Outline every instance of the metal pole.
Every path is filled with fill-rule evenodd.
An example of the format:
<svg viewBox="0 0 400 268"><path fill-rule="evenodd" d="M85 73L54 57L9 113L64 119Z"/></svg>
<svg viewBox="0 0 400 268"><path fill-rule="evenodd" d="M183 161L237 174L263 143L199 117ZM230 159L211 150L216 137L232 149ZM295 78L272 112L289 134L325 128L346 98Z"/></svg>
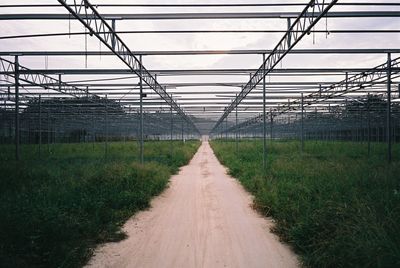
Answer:
<svg viewBox="0 0 400 268"><path fill-rule="evenodd" d="M287 18L287 31L289 32L291 25L291 19L289 18ZM291 34L290 35L289 33L287 42L288 48L291 46ZM265 59L264 60L265 62Z"/></svg>
<svg viewBox="0 0 400 268"><path fill-rule="evenodd" d="M265 174L266 166L266 124L266 86L265 67L265 63L264 65L265 59L265 54L263 54L263 170ZM288 23L290 23L289 20Z"/></svg>
<svg viewBox="0 0 400 268"><path fill-rule="evenodd" d="M225 139L227 142L228 138L228 115L225 119Z"/></svg>
<svg viewBox="0 0 400 268"><path fill-rule="evenodd" d="M94 151L95 147L95 113L93 110L92 115L92 137L93 135L92 140L92 148Z"/></svg>
<svg viewBox="0 0 400 268"><path fill-rule="evenodd" d="M387 147L388 153L388 162L390 163L392 159L392 152L391 125L391 53L388 53L387 56L387 130L386 128L387 134L387 143L388 149Z"/></svg>
<svg viewBox="0 0 400 268"><path fill-rule="evenodd" d="M50 132L51 134L50 127L50 118L49 109L48 107L47 114L47 145L48 153L50 153Z"/></svg>
<svg viewBox="0 0 400 268"><path fill-rule="evenodd" d="M170 153L172 157L173 143L173 113L172 106L170 106ZM171 93L171 97L172 99L172 95Z"/></svg>
<svg viewBox="0 0 400 268"><path fill-rule="evenodd" d="M370 150L371 136L371 132L370 115L370 93L368 93L367 98L367 126L368 130L367 134L368 150L368 158L370 155Z"/></svg>
<svg viewBox="0 0 400 268"><path fill-rule="evenodd" d="M19 111L19 57L15 55L15 75L14 73L15 79L15 155L17 162L20 158L20 132Z"/></svg>
<svg viewBox="0 0 400 268"><path fill-rule="evenodd" d="M236 104L235 109L235 140L236 154L238 154L238 134L237 130L238 132L237 126L238 128L238 108ZM237 92L236 94L236 100L237 98Z"/></svg>
<svg viewBox="0 0 400 268"><path fill-rule="evenodd" d="M144 162L144 149L143 138L144 140L143 129L144 126L143 121L143 88L142 69L142 56L139 57L140 63L140 75L139 79L140 89L140 138L139 136L140 142L139 146L140 148L140 163L143 164Z"/></svg>
<svg viewBox="0 0 400 268"><path fill-rule="evenodd" d="M113 34L111 38L112 38L111 41L112 45L112 49L115 50L115 42L116 44L115 40L116 42L115 37L115 35ZM112 19L111 22L111 26L114 33L116 30L116 28L115 19Z"/></svg>
<svg viewBox="0 0 400 268"><path fill-rule="evenodd" d="M183 143L184 141L184 122L182 119L181 128L181 139Z"/></svg>
<svg viewBox="0 0 400 268"><path fill-rule="evenodd" d="M303 154L304 150L304 100L303 93L301 93L301 151Z"/></svg>
<svg viewBox="0 0 400 268"><path fill-rule="evenodd" d="M272 108L270 108L270 142L272 146L273 134L273 121Z"/></svg>
<svg viewBox="0 0 400 268"><path fill-rule="evenodd" d="M41 100L41 96L39 93L39 160L41 157L41 153L42 137L42 117Z"/></svg>
<svg viewBox="0 0 400 268"><path fill-rule="evenodd" d="M107 160L108 152L108 102L107 93L105 96L105 157Z"/></svg>

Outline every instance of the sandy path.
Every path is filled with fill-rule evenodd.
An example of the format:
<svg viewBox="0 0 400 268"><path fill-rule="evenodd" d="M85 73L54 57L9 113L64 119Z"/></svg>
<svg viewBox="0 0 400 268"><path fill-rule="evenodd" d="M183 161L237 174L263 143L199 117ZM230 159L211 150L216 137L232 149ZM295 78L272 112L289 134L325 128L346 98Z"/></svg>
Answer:
<svg viewBox="0 0 400 268"><path fill-rule="evenodd" d="M236 180L226 175L226 170L218 161L207 142L203 142L199 150L189 164L181 169L178 175L172 176L169 188L162 194L153 200L151 209L139 213L127 222L124 227L129 236L126 240L116 243L109 243L99 248L88 266L93 267L239 267L298 267L296 256L269 231L270 221L261 217L251 209L251 197Z"/></svg>

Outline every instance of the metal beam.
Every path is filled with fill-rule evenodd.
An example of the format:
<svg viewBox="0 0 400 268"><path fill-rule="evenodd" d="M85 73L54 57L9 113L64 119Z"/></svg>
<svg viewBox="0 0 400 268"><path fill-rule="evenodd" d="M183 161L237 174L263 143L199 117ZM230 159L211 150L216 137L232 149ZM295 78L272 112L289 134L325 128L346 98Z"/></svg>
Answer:
<svg viewBox="0 0 400 268"><path fill-rule="evenodd" d="M121 39L113 30L111 26L105 21L106 18L98 13L94 6L90 4L87 0L76 1L62 0L57 1L66 8L70 12L66 16L69 18L71 14L77 19L94 35L112 51L123 62L128 66L130 70L140 76L143 82L153 89L159 96L192 125L195 130L197 128L190 119L166 92L164 88L158 83L150 72L142 65L138 59Z"/></svg>
<svg viewBox="0 0 400 268"><path fill-rule="evenodd" d="M105 20L183 20L206 19L285 19L289 18L296 19L303 13L293 12L246 12L230 13L226 12L222 13L196 13L191 13L138 13L134 14L130 13L126 14L121 13L103 14L102 17ZM316 11L306 16L309 18L316 18L324 16L332 18L362 18L393 17L400 17L400 13L397 11L345 11L331 12L326 15L318 10L314 10ZM53 14L45 13L41 14L37 13L19 14L0 14L0 20L69 20L70 18L68 14ZM79 14L79 13L77 18L95 20L99 19L96 14ZM74 4L74 1L63 0L59 0L59 2L66 7L84 6L81 4ZM316 0L316 6L319 5L318 0ZM93 5L87 4L88 7ZM80 11L84 11L83 7ZM71 4L66 3L71 2Z"/></svg>
<svg viewBox="0 0 400 268"><path fill-rule="evenodd" d="M160 75L219 75L223 74L244 75L248 76L249 73L253 73L257 71L257 69L224 69L219 69L158 69L148 70L149 73ZM130 74L131 76L133 71L125 69L32 69L26 70L21 70L22 73L33 74L54 74L77 75L113 75L118 74L125 75ZM356 67L354 68L287 68L271 70L269 74L280 74L295 73L299 74L310 73L323 73L325 74L330 73L361 72L369 70L368 68L360 68ZM12 74L12 72L0 69L0 75L5 74Z"/></svg>
<svg viewBox="0 0 400 268"><path fill-rule="evenodd" d="M18 64L19 68L18 72L19 74L19 80L27 83L33 85L52 90L79 98L88 97L89 93L86 89L81 89L75 86L70 85L54 78L46 75L40 72L35 72L25 67ZM0 58L0 75L14 77L15 67L16 65L12 62L2 58ZM95 95L91 95L93 96L99 98Z"/></svg>
<svg viewBox="0 0 400 268"><path fill-rule="evenodd" d="M181 55L237 55L260 54L258 55L266 54L270 54L273 50L180 50L178 51L133 51L131 52L137 55L150 56L165 56L172 55L170 56ZM114 56L116 53L109 51L0 51L0 56L12 56L16 55L25 56L101 56ZM338 49L334 48L328 49L318 49L310 48L308 49L292 49L289 54L367 54L400 53L400 49L364 49L360 48L350 49Z"/></svg>
<svg viewBox="0 0 400 268"><path fill-rule="evenodd" d="M293 101L288 105L284 105L274 106L276 107L275 111L270 110L270 113L274 113L275 116L283 113L294 112L299 106L306 110L307 106L311 109L323 104L319 103L323 101L325 102L324 108L330 102L343 103L343 100L339 99L335 102L335 98L345 94L361 90L370 86L380 79L386 79L385 85L390 84L388 77L389 73L392 77L394 73L394 67L399 73L400 57L392 60L389 56L387 62L369 70L352 76L348 76L343 80L321 90L321 92L315 92L306 96L306 103L302 106L302 99ZM245 121L246 124L253 124L262 122L262 116L258 115ZM389 86L387 86L387 92L391 91L390 90Z"/></svg>
<svg viewBox="0 0 400 268"><path fill-rule="evenodd" d="M249 81L235 100L226 109L224 113L215 125L214 129L227 117L234 107L240 104L240 103L262 79L272 71L275 67L289 52L316 24L323 16L327 15L332 6L337 2L337 0L333 0L328 4L322 1L322 3L318 0L311 0L306 6L293 23L289 29L263 63ZM288 40L291 39L291 45L288 47ZM296 31L303 31L300 34Z"/></svg>
<svg viewBox="0 0 400 268"><path fill-rule="evenodd" d="M164 8L171 7L231 7L275 7L300 6L304 6L304 3L293 2L289 3L288 2L284 3L278 2L273 3L236 3L232 4L226 3L212 3L208 4L198 3L193 4L189 3L177 4L135 4L129 3L101 4L93 4L97 7L153 7L157 8L164 7ZM399 3L389 2L348 2L340 3L340 2L335 5L342 6L399 6ZM55 7L59 6L56 4L4 4L0 6L0 7L7 8L32 8Z"/></svg>

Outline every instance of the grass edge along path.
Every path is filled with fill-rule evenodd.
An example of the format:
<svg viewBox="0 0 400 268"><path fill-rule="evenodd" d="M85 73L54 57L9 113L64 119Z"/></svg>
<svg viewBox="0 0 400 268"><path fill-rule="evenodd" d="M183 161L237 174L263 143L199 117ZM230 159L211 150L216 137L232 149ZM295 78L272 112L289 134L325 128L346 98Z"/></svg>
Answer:
<svg viewBox="0 0 400 268"><path fill-rule="evenodd" d="M307 142L305 152L300 154L300 143L295 141L274 142L268 149L268 169L265 179L262 173L262 141L241 141L237 153L234 141L223 141L213 140L211 144L216 156L229 170L230 175L238 179L255 198L255 205L264 216L272 216L276 223L273 231L279 235L281 239L289 243L301 257L304 267L400 267L400 162L398 158L388 165L385 158L385 144L373 144L370 159L366 154L366 144L346 142ZM398 144L394 148L394 155L400 156L400 148Z"/></svg>
<svg viewBox="0 0 400 268"><path fill-rule="evenodd" d="M141 165L133 158L117 156L137 154L128 144L115 143L109 145L114 157L106 160L102 158L101 154L81 152L84 158L73 157L80 154L82 145L54 145L59 152L58 158L50 158L41 161L33 160L20 161L17 166L11 161L2 161L0 165L1 178L0 183L0 267L80 267L88 261L96 245L111 241L119 241L126 236L121 231L122 224L139 210L147 208L152 197L162 192L168 184L170 176L178 171L180 166L187 164L199 147L199 141L188 141L184 143L175 141L172 157L170 153L170 142L150 142L145 145L145 158L154 160ZM132 147L138 147L132 143ZM62 153L68 151L67 155Z"/></svg>

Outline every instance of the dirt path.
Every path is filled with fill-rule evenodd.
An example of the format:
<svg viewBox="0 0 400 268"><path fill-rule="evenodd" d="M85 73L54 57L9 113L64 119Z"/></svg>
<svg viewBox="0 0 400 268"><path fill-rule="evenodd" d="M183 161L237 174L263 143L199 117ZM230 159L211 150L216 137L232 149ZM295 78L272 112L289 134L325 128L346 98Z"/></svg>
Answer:
<svg viewBox="0 0 400 268"><path fill-rule="evenodd" d="M151 209L137 214L125 224L124 230L128 233L129 237L124 241L117 243L109 243L98 249L89 266L100 267L205 267L297 267L297 260L295 255L284 245L277 240L276 236L269 232L271 222L261 217L251 209L251 197L236 180L228 176L224 167L219 163L207 142L203 142L199 150L189 164L181 169L180 173L172 177L170 187L162 194L153 200Z"/></svg>

